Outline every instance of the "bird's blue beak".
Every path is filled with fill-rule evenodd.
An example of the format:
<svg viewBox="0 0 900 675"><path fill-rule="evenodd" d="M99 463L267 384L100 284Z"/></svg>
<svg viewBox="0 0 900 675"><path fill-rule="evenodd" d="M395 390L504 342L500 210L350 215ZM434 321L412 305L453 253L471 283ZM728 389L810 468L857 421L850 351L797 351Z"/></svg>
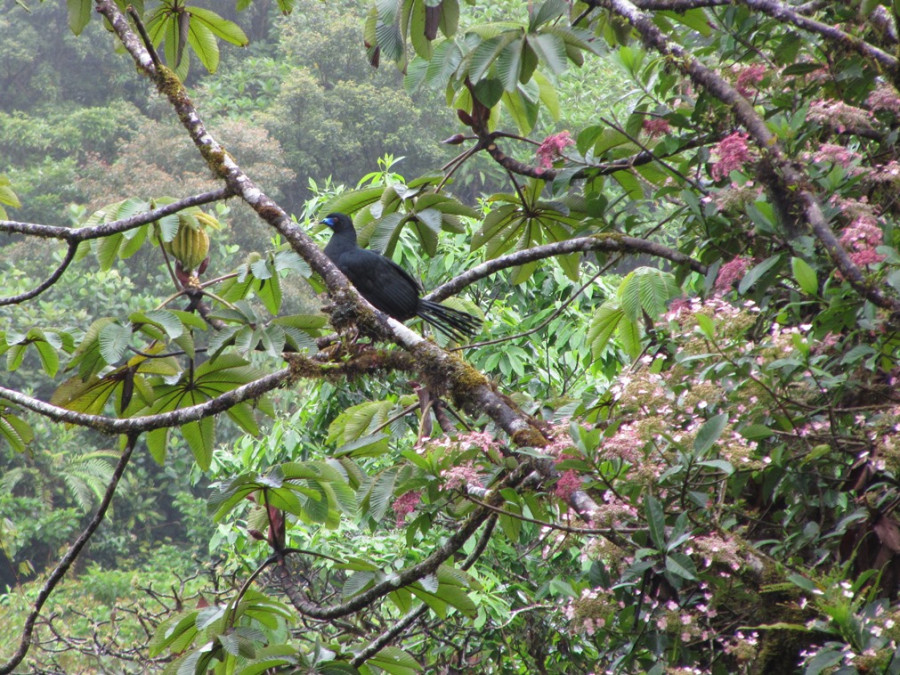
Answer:
<svg viewBox="0 0 900 675"><path fill-rule="evenodd" d="M336 219L332 217L328 216L330 217L323 218L321 222L331 228L333 228L336 224Z"/></svg>

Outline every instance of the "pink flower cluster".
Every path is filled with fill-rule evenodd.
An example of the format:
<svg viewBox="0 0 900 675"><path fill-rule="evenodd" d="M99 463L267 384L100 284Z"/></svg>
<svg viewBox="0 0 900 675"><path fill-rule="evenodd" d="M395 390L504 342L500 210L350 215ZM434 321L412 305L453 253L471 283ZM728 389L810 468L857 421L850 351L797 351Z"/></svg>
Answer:
<svg viewBox="0 0 900 675"><path fill-rule="evenodd" d="M646 441L640 437L637 427L631 423L621 425L613 436L603 441L603 449L608 454L626 461L632 464L636 464L639 460L644 445Z"/></svg>
<svg viewBox="0 0 900 675"><path fill-rule="evenodd" d="M734 132L718 143L714 150L719 159L711 168L711 177L717 181L727 178L732 171L740 169L751 159L750 149L747 142L748 135L741 132Z"/></svg>
<svg viewBox="0 0 900 675"><path fill-rule="evenodd" d="M670 127L669 123L666 119L659 117L651 117L643 121L642 126L643 130L652 138L655 138L666 135L670 133Z"/></svg>
<svg viewBox="0 0 900 675"><path fill-rule="evenodd" d="M896 114L900 112L900 97L895 89L891 86L887 84L882 84L872 91L867 99L867 103L873 111L885 110Z"/></svg>
<svg viewBox="0 0 900 675"><path fill-rule="evenodd" d="M443 490L450 491L465 485L483 486L476 470L470 463L465 465L455 466L445 470L441 471L441 476L444 480Z"/></svg>
<svg viewBox="0 0 900 675"><path fill-rule="evenodd" d="M823 143L812 156L813 160L820 163L830 162L848 168L852 163L861 158L860 154L843 146L835 144Z"/></svg>
<svg viewBox="0 0 900 675"><path fill-rule="evenodd" d="M742 69L737 76L735 87L740 94L746 98L750 99L759 88L757 85L762 81L767 72L766 66L761 64L756 64Z"/></svg>
<svg viewBox="0 0 900 675"><path fill-rule="evenodd" d="M561 158L563 149L568 146L574 145L575 141L572 139L569 131L562 131L562 132L548 136L542 142L536 152L539 168L547 169L552 168L554 160Z"/></svg>
<svg viewBox="0 0 900 675"><path fill-rule="evenodd" d="M858 266L881 263L886 257L874 250L882 244L883 232L877 223L877 219L874 213L859 214L851 224L842 231L839 242L849 251L850 259Z"/></svg>
<svg viewBox="0 0 900 675"><path fill-rule="evenodd" d="M829 99L823 99L812 103L807 113L807 120L836 130L841 134L848 129L871 129L872 113L840 101Z"/></svg>
<svg viewBox="0 0 900 675"><path fill-rule="evenodd" d="M719 269L714 286L714 290L719 293L723 293L728 291L738 282L743 278L753 261L749 258L739 256L726 263Z"/></svg>
<svg viewBox="0 0 900 675"><path fill-rule="evenodd" d="M413 512L421 501L421 491L412 491L404 494L396 499L392 506L396 519L396 527L400 528L404 526L406 516Z"/></svg>
<svg viewBox="0 0 900 675"><path fill-rule="evenodd" d="M581 489L582 485L582 481L578 473L573 470L566 470L560 477L556 483L554 491L555 496L564 501L568 501L572 494L577 490Z"/></svg>

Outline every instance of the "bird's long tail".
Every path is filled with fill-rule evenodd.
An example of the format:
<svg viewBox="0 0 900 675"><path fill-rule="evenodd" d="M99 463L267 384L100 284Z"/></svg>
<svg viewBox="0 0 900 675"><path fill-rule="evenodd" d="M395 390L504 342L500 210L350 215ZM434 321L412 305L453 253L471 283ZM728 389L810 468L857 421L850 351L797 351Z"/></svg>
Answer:
<svg viewBox="0 0 900 675"><path fill-rule="evenodd" d="M472 337L478 333L482 323L481 319L471 314L442 305L438 303L426 300L420 300L417 313L420 317L440 331L459 342Z"/></svg>

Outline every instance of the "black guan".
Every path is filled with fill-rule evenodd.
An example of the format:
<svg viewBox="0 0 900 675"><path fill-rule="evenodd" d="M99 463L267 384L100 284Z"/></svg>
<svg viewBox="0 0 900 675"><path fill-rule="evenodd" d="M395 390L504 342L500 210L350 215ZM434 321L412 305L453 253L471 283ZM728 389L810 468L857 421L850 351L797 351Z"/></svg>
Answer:
<svg viewBox="0 0 900 675"><path fill-rule="evenodd" d="M448 336L458 341L473 337L480 328L481 320L473 315L421 298L422 288L420 282L392 260L376 252L358 247L356 232L351 219L344 213L331 213L321 221L334 231L324 250L326 255L374 307L400 321L405 321L418 316Z"/></svg>

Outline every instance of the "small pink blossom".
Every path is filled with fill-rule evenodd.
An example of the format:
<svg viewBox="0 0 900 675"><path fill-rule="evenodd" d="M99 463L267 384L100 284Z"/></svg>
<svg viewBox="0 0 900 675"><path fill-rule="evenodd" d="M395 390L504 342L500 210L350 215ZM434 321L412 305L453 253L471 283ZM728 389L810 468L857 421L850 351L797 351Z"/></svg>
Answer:
<svg viewBox="0 0 900 675"><path fill-rule="evenodd" d="M750 98L755 94L754 90L758 91L758 85L762 80L766 74L767 70L765 66L761 64L757 64L742 69L738 75L735 86L739 93L746 98Z"/></svg>
<svg viewBox="0 0 900 675"><path fill-rule="evenodd" d="M562 157L561 153L564 148L575 143L571 136L569 131L563 131L556 134L550 135L543 140L536 152L539 168L547 169L552 168L554 161Z"/></svg>
<svg viewBox="0 0 900 675"><path fill-rule="evenodd" d="M568 470L563 473L557 481L555 486L554 493L561 500L567 501L575 491L580 489L582 484L581 478L577 472L573 470Z"/></svg>
<svg viewBox="0 0 900 675"><path fill-rule="evenodd" d="M740 281L744 277L752 262L751 258L737 257L723 265L719 270L714 286L714 290L721 293L730 290L735 283Z"/></svg>
<svg viewBox="0 0 900 675"><path fill-rule="evenodd" d="M421 491L410 491L397 498L393 503L392 508L396 517L396 527L404 527L406 516L413 512L421 500Z"/></svg>
<svg viewBox="0 0 900 675"><path fill-rule="evenodd" d="M655 138L666 135L670 133L670 127L669 123L666 119L659 117L650 117L652 118L645 119L642 124L643 129L651 138Z"/></svg>
<svg viewBox="0 0 900 675"><path fill-rule="evenodd" d="M718 143L714 151L719 156L719 161L712 165L711 174L712 178L717 181L727 178L732 171L742 168L750 159L750 151L747 141L748 135L741 132L734 132Z"/></svg>

